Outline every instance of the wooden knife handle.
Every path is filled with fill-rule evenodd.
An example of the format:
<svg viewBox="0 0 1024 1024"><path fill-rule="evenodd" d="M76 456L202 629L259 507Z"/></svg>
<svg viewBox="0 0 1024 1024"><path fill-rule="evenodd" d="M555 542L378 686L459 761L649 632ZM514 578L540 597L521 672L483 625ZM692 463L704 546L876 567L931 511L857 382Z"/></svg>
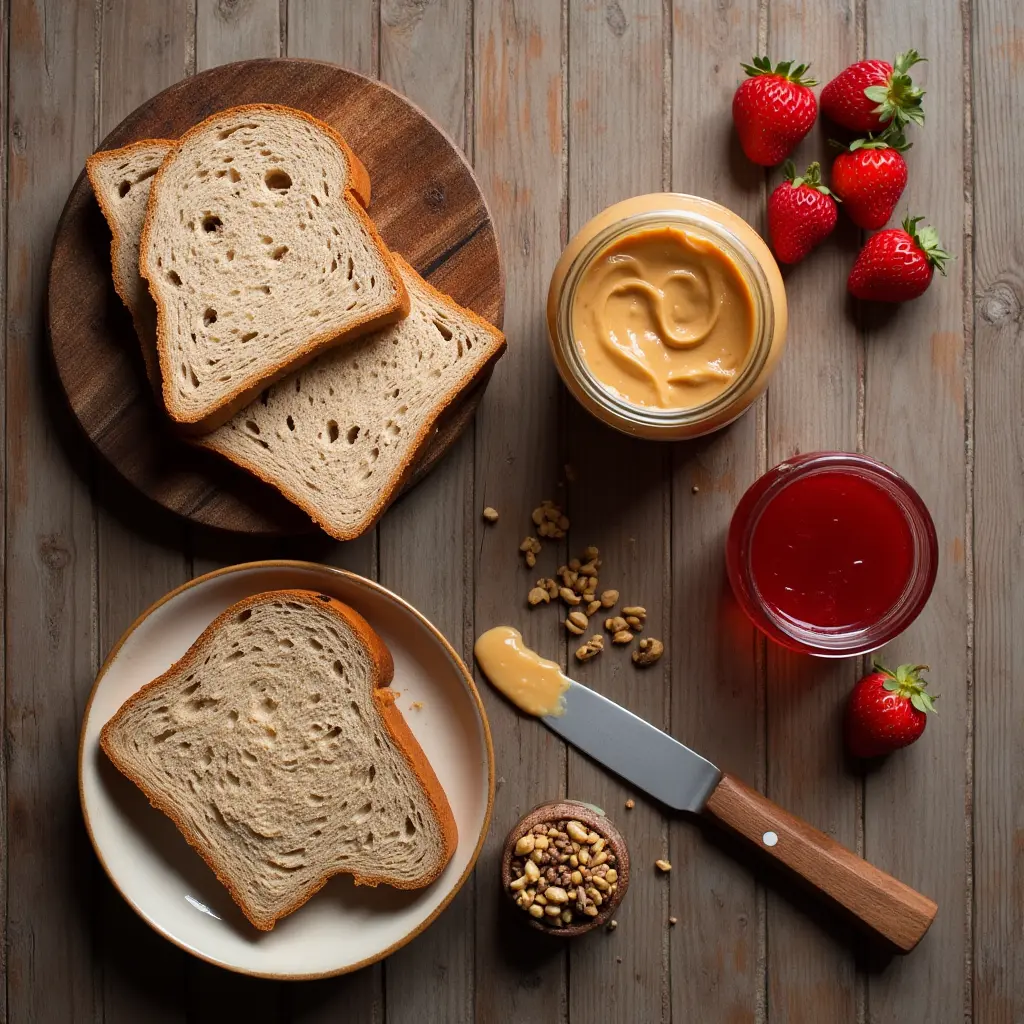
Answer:
<svg viewBox="0 0 1024 1024"><path fill-rule="evenodd" d="M814 888L830 897L874 931L887 939L903 953L912 950L928 929L938 909L934 902L870 864L829 837L784 810L734 777L724 774L707 802L704 813L731 831L742 836L804 879Z"/></svg>

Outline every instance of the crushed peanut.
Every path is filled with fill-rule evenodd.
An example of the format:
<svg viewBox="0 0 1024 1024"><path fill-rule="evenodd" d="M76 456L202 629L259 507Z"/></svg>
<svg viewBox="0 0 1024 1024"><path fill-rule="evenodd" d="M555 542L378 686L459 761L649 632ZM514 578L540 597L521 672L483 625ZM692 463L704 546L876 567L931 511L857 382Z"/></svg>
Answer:
<svg viewBox="0 0 1024 1024"><path fill-rule="evenodd" d="M570 633L574 635L581 636L586 630L586 625L581 626L574 622L570 616L564 620L564 628Z"/></svg>
<svg viewBox="0 0 1024 1024"><path fill-rule="evenodd" d="M486 506L483 510L482 515L484 520L489 523L493 523L497 522L499 518L499 514L497 510L490 506Z"/></svg>
<svg viewBox="0 0 1024 1024"><path fill-rule="evenodd" d="M547 590L542 587L538 586L531 589L528 594L527 599L530 606L535 606L541 603L549 603L551 599Z"/></svg>
<svg viewBox="0 0 1024 1024"><path fill-rule="evenodd" d="M638 649L632 653L632 662L639 667L646 667L652 665L660 659L664 652L664 646L662 642L652 637L641 639L638 645Z"/></svg>
<svg viewBox="0 0 1024 1024"><path fill-rule="evenodd" d="M581 598L572 588L562 586L559 591L560 598L569 606L578 606L581 602Z"/></svg>
<svg viewBox="0 0 1024 1024"><path fill-rule="evenodd" d="M559 928L597 916L601 905L617 891L616 857L608 852L606 862L589 866L571 865L577 859L600 841L604 847L606 840L594 832L589 831L575 820L539 823L517 839L511 864L512 880L507 887L516 904L533 918L552 928ZM582 835L583 839L573 839L574 835Z"/></svg>
<svg viewBox="0 0 1024 1024"><path fill-rule="evenodd" d="M673 926L677 924L677 917L671 915L668 919L669 926Z"/></svg>
<svg viewBox="0 0 1024 1024"><path fill-rule="evenodd" d="M655 860L655 865L661 872L666 873L671 872L672 866L669 861L662 859Z"/></svg>
<svg viewBox="0 0 1024 1024"><path fill-rule="evenodd" d="M632 798L628 798L625 803L625 809L632 810L635 806L635 802Z"/></svg>
<svg viewBox="0 0 1024 1024"><path fill-rule="evenodd" d="M594 615L601 607L601 602L598 600L590 600L587 605L586 611L587 617Z"/></svg>
<svg viewBox="0 0 1024 1024"><path fill-rule="evenodd" d="M604 650L604 639L598 634L593 636L582 646L576 650L575 655L578 661L583 662L589 660Z"/></svg>
<svg viewBox="0 0 1024 1024"><path fill-rule="evenodd" d="M638 632L642 630L646 620L646 609L641 606L629 606L623 608L621 614L625 618L627 623L633 630Z"/></svg>
<svg viewBox="0 0 1024 1024"><path fill-rule="evenodd" d="M554 579L548 578L544 578L536 580L536 585L545 589L547 592L550 598L556 598L558 595L558 586Z"/></svg>
<svg viewBox="0 0 1024 1024"><path fill-rule="evenodd" d="M624 618L620 616L615 616L606 618L604 624L605 630L611 633L615 633L627 629L627 624Z"/></svg>
<svg viewBox="0 0 1024 1024"><path fill-rule="evenodd" d="M619 601L619 591L612 589L603 591L600 597L601 606L607 609L611 608Z"/></svg>
<svg viewBox="0 0 1024 1024"><path fill-rule="evenodd" d="M589 626L589 621L586 615L579 611L570 612L567 620L584 630Z"/></svg>
<svg viewBox="0 0 1024 1024"><path fill-rule="evenodd" d="M635 635L628 630L624 629L615 632L612 636L612 643L618 645L623 645L630 644Z"/></svg>

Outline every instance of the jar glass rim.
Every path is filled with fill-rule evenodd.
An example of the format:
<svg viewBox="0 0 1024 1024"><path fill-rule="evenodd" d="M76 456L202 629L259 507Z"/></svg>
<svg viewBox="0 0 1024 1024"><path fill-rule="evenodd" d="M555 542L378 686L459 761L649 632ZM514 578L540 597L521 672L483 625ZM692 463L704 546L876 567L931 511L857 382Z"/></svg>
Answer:
<svg viewBox="0 0 1024 1024"><path fill-rule="evenodd" d="M731 230L712 217L697 211L665 207L627 216L596 233L575 256L567 269L558 298L556 321L557 344L574 379L590 400L604 407L627 425L670 428L700 423L727 408L759 379L770 354L775 325L775 315L769 282L763 267L749 247ZM645 229L658 227L690 228L724 250L739 270L750 293L754 310L754 326L751 350L741 370L725 389L711 400L690 408L662 409L636 405L617 395L595 377L575 341L572 325L572 313L576 290L585 270L608 246L623 237ZM679 193L677 197L693 199L713 208L719 205Z"/></svg>
<svg viewBox="0 0 1024 1024"><path fill-rule="evenodd" d="M868 653L884 645L910 625L920 612L931 595L938 569L938 543L933 520L922 499L908 482L888 466L869 456L844 452L817 452L786 459L768 472L777 474L748 511L739 544L739 569L743 576L744 589L773 627L807 652L826 657L846 657ZM914 562L903 590L890 609L876 621L863 627L808 628L777 612L761 595L751 565L752 540L763 513L781 492L796 481L837 470L862 477L882 488L897 504L910 530L914 547Z"/></svg>

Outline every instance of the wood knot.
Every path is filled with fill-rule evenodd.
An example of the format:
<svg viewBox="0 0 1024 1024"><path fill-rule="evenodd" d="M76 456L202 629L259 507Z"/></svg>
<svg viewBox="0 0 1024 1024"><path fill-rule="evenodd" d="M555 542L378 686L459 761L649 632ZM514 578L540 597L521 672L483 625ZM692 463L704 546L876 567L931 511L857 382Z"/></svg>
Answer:
<svg viewBox="0 0 1024 1024"><path fill-rule="evenodd" d="M446 196L444 188L440 185L435 184L428 188L425 193L424 198L426 204L431 211L435 212L439 212L444 208L446 201Z"/></svg>
<svg viewBox="0 0 1024 1024"><path fill-rule="evenodd" d="M54 535L42 537L39 547L40 556L43 564L47 569L53 572L62 571L71 563L71 551Z"/></svg>
<svg viewBox="0 0 1024 1024"><path fill-rule="evenodd" d="M605 19L608 26L611 31L617 38L621 38L625 33L628 27L628 21L618 1L619 0L612 0L606 4Z"/></svg>
<svg viewBox="0 0 1024 1024"><path fill-rule="evenodd" d="M979 311L982 319L991 324L1000 326L1008 322L1015 322L1021 320L1021 305L1019 297L1011 286L1004 282L998 282L979 298Z"/></svg>
<svg viewBox="0 0 1024 1024"><path fill-rule="evenodd" d="M244 16L246 12L252 5L252 0L218 0L217 7L218 16L225 21L231 21Z"/></svg>

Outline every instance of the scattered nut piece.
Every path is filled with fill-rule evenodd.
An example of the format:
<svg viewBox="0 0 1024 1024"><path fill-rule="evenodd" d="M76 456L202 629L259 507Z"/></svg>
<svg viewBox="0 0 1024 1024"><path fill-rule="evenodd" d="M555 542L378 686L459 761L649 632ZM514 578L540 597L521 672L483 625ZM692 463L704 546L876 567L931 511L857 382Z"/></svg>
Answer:
<svg viewBox="0 0 1024 1024"><path fill-rule="evenodd" d="M581 595L584 594L587 588L587 579L578 574L572 585L572 588L574 592Z"/></svg>
<svg viewBox="0 0 1024 1024"><path fill-rule="evenodd" d="M578 558L574 558L569 561L568 566L569 569L575 572L578 572L582 564Z"/></svg>
<svg viewBox="0 0 1024 1024"><path fill-rule="evenodd" d="M604 650L604 639L599 635L594 635L582 646L576 650L575 655L578 661L583 662L589 660Z"/></svg>
<svg viewBox="0 0 1024 1024"><path fill-rule="evenodd" d="M536 566L536 555L531 551L526 552L524 557L526 566L531 569Z"/></svg>
<svg viewBox="0 0 1024 1024"><path fill-rule="evenodd" d="M602 607L609 609L613 607L618 602L619 596L619 591L612 589L603 591L600 597Z"/></svg>
<svg viewBox="0 0 1024 1024"><path fill-rule="evenodd" d="M559 591L559 595L564 602L570 606L578 606L581 602L581 597L572 589L568 587L562 587Z"/></svg>
<svg viewBox="0 0 1024 1024"><path fill-rule="evenodd" d="M610 617L605 619L604 626L605 630L612 633L619 632L627 628L627 624L624 618L620 616Z"/></svg>
<svg viewBox="0 0 1024 1024"><path fill-rule="evenodd" d="M421 701L415 701L411 703L410 708L412 710L420 710L424 707L424 703Z"/></svg>
<svg viewBox="0 0 1024 1024"><path fill-rule="evenodd" d="M527 833L518 840L515 847L515 854L523 856L530 854L535 847L535 836L531 833Z"/></svg>
<svg viewBox="0 0 1024 1024"><path fill-rule="evenodd" d="M570 613L567 620L570 621L581 629L581 631L586 629L589 625L589 620L585 614L577 610Z"/></svg>
<svg viewBox="0 0 1024 1024"><path fill-rule="evenodd" d="M673 926L677 924L677 917L671 915L668 920L669 926Z"/></svg>
<svg viewBox="0 0 1024 1024"><path fill-rule="evenodd" d="M542 548L538 539L533 536L528 536L520 543L519 550L522 552L531 552L535 554L540 552Z"/></svg>
<svg viewBox="0 0 1024 1024"><path fill-rule="evenodd" d="M608 922L607 929L608 931L612 931L616 929L618 925L617 920L612 919Z"/></svg>
<svg viewBox="0 0 1024 1024"><path fill-rule="evenodd" d="M632 652L632 660L636 666L645 667L652 665L659 660L664 652L664 646L662 641L649 637L641 640L636 651Z"/></svg>
<svg viewBox="0 0 1024 1024"><path fill-rule="evenodd" d="M588 561L592 561L599 557L599 549L595 546L588 546L583 553L583 557Z"/></svg>
<svg viewBox="0 0 1024 1024"><path fill-rule="evenodd" d="M622 608L621 615L625 617L628 624L636 631L640 631L645 623L646 619L646 609L641 606L630 606Z"/></svg>
<svg viewBox="0 0 1024 1024"><path fill-rule="evenodd" d="M493 523L497 522L499 518L499 514L497 510L490 506L486 506L482 513L483 519L489 523Z"/></svg>
<svg viewBox="0 0 1024 1024"><path fill-rule="evenodd" d="M699 493L699 486L697 485L693 485L691 489L691 494L695 494Z"/></svg>
<svg viewBox="0 0 1024 1024"><path fill-rule="evenodd" d="M631 798L625 802L625 809L632 810L635 806L635 801Z"/></svg>
<svg viewBox="0 0 1024 1024"><path fill-rule="evenodd" d="M544 588L547 592L550 598L554 598L558 596L558 586L554 579L550 578L543 578L536 581L538 587Z"/></svg>
<svg viewBox="0 0 1024 1024"><path fill-rule="evenodd" d="M585 632L586 626L582 627L573 622L570 616L564 620L564 626L567 631L573 635L580 636Z"/></svg>
<svg viewBox="0 0 1024 1024"><path fill-rule="evenodd" d="M587 617L594 615L601 607L601 602L598 600L590 600L587 605L586 611Z"/></svg>
<svg viewBox="0 0 1024 1024"><path fill-rule="evenodd" d="M549 603L551 598L547 590L542 587L538 586L531 589L528 594L527 599L530 606L535 606L541 603Z"/></svg>
<svg viewBox="0 0 1024 1024"><path fill-rule="evenodd" d="M672 866L669 861L662 859L655 860L655 865L661 872L666 873L671 872Z"/></svg>
<svg viewBox="0 0 1024 1024"><path fill-rule="evenodd" d="M635 635L628 630L623 629L615 632L612 637L612 643L618 645L625 645L630 643Z"/></svg>

